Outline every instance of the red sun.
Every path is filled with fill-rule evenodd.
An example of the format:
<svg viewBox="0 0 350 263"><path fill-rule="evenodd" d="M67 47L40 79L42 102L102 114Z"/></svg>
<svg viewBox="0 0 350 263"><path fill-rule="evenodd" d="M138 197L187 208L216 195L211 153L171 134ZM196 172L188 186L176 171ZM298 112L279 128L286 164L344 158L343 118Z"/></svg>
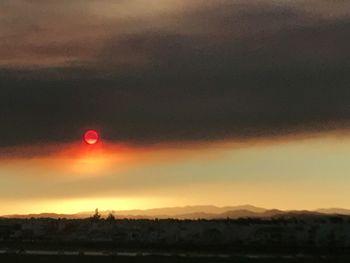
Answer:
<svg viewBox="0 0 350 263"><path fill-rule="evenodd" d="M99 139L99 135L97 131L93 130L89 130L85 132L83 138L86 143L90 145L92 145L97 143Z"/></svg>

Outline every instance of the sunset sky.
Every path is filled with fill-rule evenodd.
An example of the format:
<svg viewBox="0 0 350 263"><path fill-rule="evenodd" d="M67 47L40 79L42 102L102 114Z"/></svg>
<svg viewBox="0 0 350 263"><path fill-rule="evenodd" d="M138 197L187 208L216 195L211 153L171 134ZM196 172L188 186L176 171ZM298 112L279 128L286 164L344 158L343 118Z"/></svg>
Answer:
<svg viewBox="0 0 350 263"><path fill-rule="evenodd" d="M292 209L313 209L329 207L350 207L350 2L322 0L97 0L56 1L2 0L0 7L0 214L53 212L64 213L110 209L119 210L208 204L220 206L250 204L267 208ZM100 139L96 145L84 144L83 135L89 128L99 132Z"/></svg>

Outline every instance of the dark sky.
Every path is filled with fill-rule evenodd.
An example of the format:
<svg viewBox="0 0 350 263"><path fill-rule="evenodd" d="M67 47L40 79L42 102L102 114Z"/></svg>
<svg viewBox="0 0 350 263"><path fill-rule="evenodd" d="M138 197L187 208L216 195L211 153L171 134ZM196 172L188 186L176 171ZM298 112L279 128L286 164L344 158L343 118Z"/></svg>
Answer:
<svg viewBox="0 0 350 263"><path fill-rule="evenodd" d="M4 0L0 4L0 147L76 141L86 128L100 129L104 140L137 144L202 141L278 136L293 133L316 132L348 127L350 114L350 4L346 1L311 0L281 1L259 0L248 1L218 0L186 0L180 1L158 0L98 1L36 1Z"/></svg>

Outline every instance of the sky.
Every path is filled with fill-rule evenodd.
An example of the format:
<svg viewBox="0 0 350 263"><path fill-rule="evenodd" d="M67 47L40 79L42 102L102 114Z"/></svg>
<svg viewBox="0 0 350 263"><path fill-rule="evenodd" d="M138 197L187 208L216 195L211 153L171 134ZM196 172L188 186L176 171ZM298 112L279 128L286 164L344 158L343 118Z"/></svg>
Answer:
<svg viewBox="0 0 350 263"><path fill-rule="evenodd" d="M350 208L350 193L346 187L349 183L350 157L350 74L350 5L347 1L303 0L100 0L55 1L3 0L0 4L0 148L0 214L52 212L66 213L110 209L119 210L209 204L220 206L250 204L268 208L291 209L316 209L322 207L337 207ZM96 129L102 138L96 145L86 145L81 138L87 129Z"/></svg>

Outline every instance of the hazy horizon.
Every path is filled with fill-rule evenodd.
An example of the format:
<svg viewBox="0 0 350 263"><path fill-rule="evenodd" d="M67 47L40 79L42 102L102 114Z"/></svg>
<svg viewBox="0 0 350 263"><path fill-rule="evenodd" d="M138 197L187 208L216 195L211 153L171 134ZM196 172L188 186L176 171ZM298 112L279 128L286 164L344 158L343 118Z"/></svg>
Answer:
<svg viewBox="0 0 350 263"><path fill-rule="evenodd" d="M225 219L228 213L234 212L234 218L244 217L248 217L252 216L251 212L258 216L260 214L270 216L274 214L278 215L279 212L286 213L292 212L303 213L340 214L338 215L350 215L350 209L337 207L321 207L314 209L284 209L260 207L248 204L244 204L242 205L219 206L213 205L197 205L175 206L157 207L134 209L101 209L97 208L84 211L78 211L67 213L58 213L54 211L44 211L32 213L24 213L2 214L0 217L4 217L29 216L38 216L42 215L49 216L62 215L73 216L73 218L86 218L92 216L97 212L103 217L106 217L111 214L117 217L124 216L129 216L137 218L180 218L194 219L201 215L209 217L223 215Z"/></svg>
<svg viewBox="0 0 350 263"><path fill-rule="evenodd" d="M310 210L333 207L350 208L350 94L349 90L350 2L319 0L315 1L223 0L145 0L111 1L107 0L45 1L5 0L0 3L0 214L20 214L45 212L68 213L108 209L123 210L206 204L225 206L236 204L252 204L260 207L287 210ZM92 129L96 133L90 145L83 134Z"/></svg>

